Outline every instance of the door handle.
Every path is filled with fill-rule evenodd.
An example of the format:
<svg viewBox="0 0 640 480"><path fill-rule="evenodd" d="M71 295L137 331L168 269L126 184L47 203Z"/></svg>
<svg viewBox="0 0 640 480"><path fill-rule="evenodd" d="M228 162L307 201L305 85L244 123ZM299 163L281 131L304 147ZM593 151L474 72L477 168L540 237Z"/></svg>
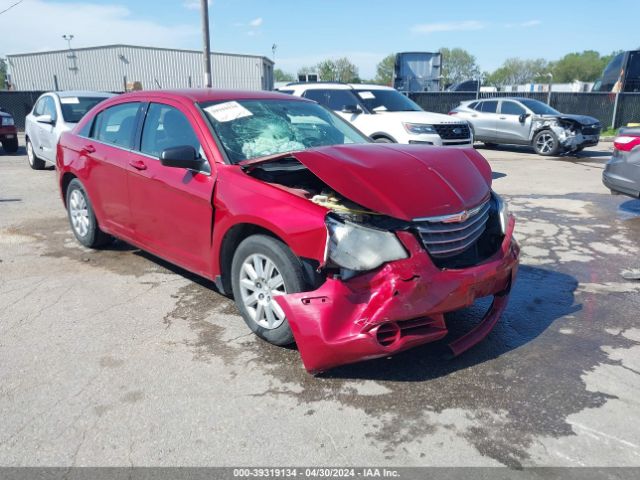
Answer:
<svg viewBox="0 0 640 480"><path fill-rule="evenodd" d="M97 150L96 149L93 145L89 144L87 145L85 145L82 150L87 153L93 153Z"/></svg>
<svg viewBox="0 0 640 480"><path fill-rule="evenodd" d="M498 117L502 120L505 120L507 118L505 117Z"/></svg>
<svg viewBox="0 0 640 480"><path fill-rule="evenodd" d="M129 165L138 170L146 170L147 168L146 164L141 160L133 160L129 162Z"/></svg>

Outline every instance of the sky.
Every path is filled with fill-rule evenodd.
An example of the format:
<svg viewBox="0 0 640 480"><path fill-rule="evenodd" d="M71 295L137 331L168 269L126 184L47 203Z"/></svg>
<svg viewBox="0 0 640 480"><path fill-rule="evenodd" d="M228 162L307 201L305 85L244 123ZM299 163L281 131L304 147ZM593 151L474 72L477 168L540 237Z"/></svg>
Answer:
<svg viewBox="0 0 640 480"><path fill-rule="evenodd" d="M361 78L374 78L376 65L388 53L403 51L433 51L443 47L461 47L472 53L483 71L492 71L508 57L558 59L567 53L589 49L603 53L637 48L640 44L640 36L635 34L640 16L640 0L618 0L614 9L594 0L520 2L497 0L459 0L455 2L420 0L399 0L394 2L375 0L210 0L211 46L214 51L263 55L273 58L272 45L277 44L275 55L276 67L295 74L299 67L313 65L324 59L346 56L358 66ZM198 0L107 0L99 1L55 0L25 0L0 15L0 57L9 54L67 48L62 34L74 34L72 46L80 47L119 43L192 49L202 49ZM0 12L14 4L20 0L0 0Z"/></svg>

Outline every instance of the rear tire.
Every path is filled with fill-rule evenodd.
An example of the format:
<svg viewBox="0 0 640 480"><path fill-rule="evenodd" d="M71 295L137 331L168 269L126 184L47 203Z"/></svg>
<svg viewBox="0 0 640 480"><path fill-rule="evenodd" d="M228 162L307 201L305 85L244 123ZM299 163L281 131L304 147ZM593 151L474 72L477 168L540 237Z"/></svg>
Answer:
<svg viewBox="0 0 640 480"><path fill-rule="evenodd" d="M98 222L86 192L81 182L76 178L69 183L66 194L66 203L69 221L73 232L77 240L84 246L90 248L98 248L111 242L113 238L99 228Z"/></svg>
<svg viewBox="0 0 640 480"><path fill-rule="evenodd" d="M496 148L498 145L499 144L488 142L483 142L485 147L490 148Z"/></svg>
<svg viewBox="0 0 640 480"><path fill-rule="evenodd" d="M281 307L273 300L274 296L304 291L305 284L302 265L300 261L282 241L266 235L252 235L242 241L234 253L231 271L234 300L246 324L256 335L272 344L282 346L294 343L293 333Z"/></svg>
<svg viewBox="0 0 640 480"><path fill-rule="evenodd" d="M550 130L541 130L534 136L532 145L536 153L543 156L555 156L559 152L560 148L558 139L554 132Z"/></svg>
<svg viewBox="0 0 640 480"><path fill-rule="evenodd" d="M30 167L35 170L41 170L45 168L45 162L41 159L37 157L34 150L32 142L27 137L26 141L26 145L27 155Z"/></svg>
<svg viewBox="0 0 640 480"><path fill-rule="evenodd" d="M15 139L6 140L2 142L2 146L4 150L6 153L10 153L12 154L17 152L19 147L17 138L13 138Z"/></svg>
<svg viewBox="0 0 640 480"><path fill-rule="evenodd" d="M394 143L393 140L390 139L386 137L377 137L379 138L375 138L374 141L376 143Z"/></svg>

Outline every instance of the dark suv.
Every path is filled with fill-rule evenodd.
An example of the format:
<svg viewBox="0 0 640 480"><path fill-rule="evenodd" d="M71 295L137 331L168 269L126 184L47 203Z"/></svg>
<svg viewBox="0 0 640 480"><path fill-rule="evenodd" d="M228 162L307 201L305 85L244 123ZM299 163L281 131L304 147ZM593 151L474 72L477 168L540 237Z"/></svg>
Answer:
<svg viewBox="0 0 640 480"><path fill-rule="evenodd" d="M18 149L18 143L17 132L14 120L11 114L0 108L0 142L6 153L15 153Z"/></svg>

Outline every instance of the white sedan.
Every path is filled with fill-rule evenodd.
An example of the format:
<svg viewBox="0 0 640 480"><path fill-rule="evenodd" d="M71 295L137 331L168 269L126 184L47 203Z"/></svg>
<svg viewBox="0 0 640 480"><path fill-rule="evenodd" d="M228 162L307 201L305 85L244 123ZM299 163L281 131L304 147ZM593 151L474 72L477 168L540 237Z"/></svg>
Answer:
<svg viewBox="0 0 640 480"><path fill-rule="evenodd" d="M102 101L115 95L109 93L85 91L63 91L61 92L49 92L42 95L35 104L32 110L25 119L25 140L29 165L36 170L43 169L47 163L55 164L56 147L61 134L72 129L77 123L89 110Z"/></svg>

